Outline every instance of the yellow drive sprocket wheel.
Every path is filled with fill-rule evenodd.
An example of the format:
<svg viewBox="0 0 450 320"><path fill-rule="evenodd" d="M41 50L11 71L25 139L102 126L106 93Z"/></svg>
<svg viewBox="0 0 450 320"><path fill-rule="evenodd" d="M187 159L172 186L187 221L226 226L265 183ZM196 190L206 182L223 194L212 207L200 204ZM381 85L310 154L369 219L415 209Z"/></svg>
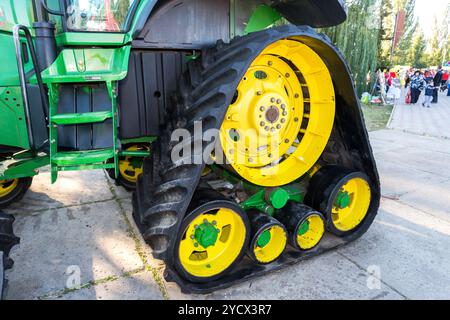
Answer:
<svg viewBox="0 0 450 320"><path fill-rule="evenodd" d="M221 143L225 156L234 169L245 179L255 184L268 187L285 185L301 177L313 167L326 147L333 127L335 115L335 93L329 70L319 55L306 45L294 40L280 40L267 47L253 62L238 86L235 98L226 115L220 133Z"/></svg>
<svg viewBox="0 0 450 320"><path fill-rule="evenodd" d="M220 277L227 273L242 257L247 247L249 238L249 223L245 213L236 205L233 204L225 206L214 206L197 212L190 215L184 223L183 234L176 246L176 260L182 274L190 281L199 282L211 281Z"/></svg>

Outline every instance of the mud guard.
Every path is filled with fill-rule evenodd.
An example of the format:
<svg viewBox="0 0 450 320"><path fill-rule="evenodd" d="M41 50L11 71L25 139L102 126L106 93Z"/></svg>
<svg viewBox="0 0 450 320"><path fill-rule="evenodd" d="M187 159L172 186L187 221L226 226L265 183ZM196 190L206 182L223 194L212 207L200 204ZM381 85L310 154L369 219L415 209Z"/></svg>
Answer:
<svg viewBox="0 0 450 320"><path fill-rule="evenodd" d="M335 26L342 23L346 20L347 15L343 0L290 0L286 1L280 0L273 1L272 6L284 16L292 23L298 25L308 25L312 27L319 28Z"/></svg>

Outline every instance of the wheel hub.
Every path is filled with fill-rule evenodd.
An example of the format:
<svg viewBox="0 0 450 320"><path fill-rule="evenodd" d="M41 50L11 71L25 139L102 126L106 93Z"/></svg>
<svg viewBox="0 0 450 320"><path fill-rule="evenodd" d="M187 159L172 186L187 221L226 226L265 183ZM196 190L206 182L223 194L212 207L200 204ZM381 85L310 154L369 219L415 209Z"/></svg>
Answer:
<svg viewBox="0 0 450 320"><path fill-rule="evenodd" d="M218 238L218 233L219 235L220 230L216 228L213 224L207 221L206 221L200 225L195 229L195 233L194 236L196 241L205 249L211 246L214 246Z"/></svg>
<svg viewBox="0 0 450 320"><path fill-rule="evenodd" d="M339 209L343 209L347 208L350 204L351 202L351 198L348 192L343 191L339 191L339 192L336 197L335 206Z"/></svg>

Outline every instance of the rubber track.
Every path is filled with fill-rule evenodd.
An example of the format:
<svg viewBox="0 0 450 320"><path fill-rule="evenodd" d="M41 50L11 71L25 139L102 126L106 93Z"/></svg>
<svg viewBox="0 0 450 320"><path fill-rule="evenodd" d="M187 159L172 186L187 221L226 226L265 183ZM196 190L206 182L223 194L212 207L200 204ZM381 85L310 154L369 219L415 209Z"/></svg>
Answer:
<svg viewBox="0 0 450 320"><path fill-rule="evenodd" d="M330 43L327 37L317 34L311 27L301 26L284 26L259 32L243 37L235 38L229 45L219 41L216 47L205 50L200 61L193 61L189 67L190 73L187 78L187 84L182 81L181 87L190 91L180 93L184 98L185 117L177 121L192 133L194 121L203 121L203 131L212 128L219 129L239 84L254 59L269 45L281 39L296 36L305 36L317 39L323 42ZM146 242L152 247L154 257L164 261L166 265L166 275L169 280L176 280L186 291L207 292L215 289L213 284L207 288L201 289L194 285L186 288L184 281L177 276L173 269L174 246L179 229L200 179L205 164L185 164L181 161L177 163L170 162L171 145L168 141L170 132L162 137L161 148L161 162L160 178L155 176L148 160L144 165L144 171L137 183L137 190L133 198L134 216ZM190 145L193 141L187 141L183 143ZM192 156L198 159L202 154ZM242 279L251 275L247 273ZM232 283L222 284L226 286Z"/></svg>
<svg viewBox="0 0 450 320"><path fill-rule="evenodd" d="M14 220L13 216L5 214L0 211L0 265L0 301L4 296L4 291L6 288L6 282L4 278L4 270L11 268L14 262L9 258L9 254L12 247L19 243L20 239L14 235L13 230L13 224Z"/></svg>

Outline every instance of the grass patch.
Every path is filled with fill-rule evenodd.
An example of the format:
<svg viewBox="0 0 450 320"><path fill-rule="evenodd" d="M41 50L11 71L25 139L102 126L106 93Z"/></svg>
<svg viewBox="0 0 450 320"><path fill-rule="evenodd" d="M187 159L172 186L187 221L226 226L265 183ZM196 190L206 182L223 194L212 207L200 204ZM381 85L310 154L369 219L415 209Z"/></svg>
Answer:
<svg viewBox="0 0 450 320"><path fill-rule="evenodd" d="M393 109L393 105L368 105L362 104L362 108L364 115L365 120L368 131L374 131L378 130L385 129L391 115Z"/></svg>

